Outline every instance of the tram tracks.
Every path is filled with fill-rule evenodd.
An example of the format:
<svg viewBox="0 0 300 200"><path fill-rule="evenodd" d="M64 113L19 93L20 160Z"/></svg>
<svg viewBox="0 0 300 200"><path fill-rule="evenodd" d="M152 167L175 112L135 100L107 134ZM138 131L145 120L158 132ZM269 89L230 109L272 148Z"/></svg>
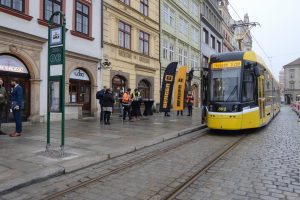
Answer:
<svg viewBox="0 0 300 200"><path fill-rule="evenodd" d="M133 162L128 161L127 160L128 164L124 164L104 174L78 184L61 191L58 192L44 198L42 199L45 200L51 200L56 199L65 195L71 192L91 184L107 177L118 173L129 168L142 163L148 160L169 152L175 149L185 145L189 143L191 143L200 138L208 134L209 130L210 129L204 128L206 129L201 130L201 135L195 137L195 136L190 139L173 144L166 147L167 148L159 149L155 150L151 152L146 156L139 159L137 159L133 158Z"/></svg>
<svg viewBox="0 0 300 200"><path fill-rule="evenodd" d="M148 155L138 159L134 158L130 160L118 167L106 173L89 180L83 182L53 194L43 199L48 200L57 199L77 190L81 188L86 187L105 178L119 173L130 168L143 163L149 160L157 157L162 156L167 153L180 147L196 141L205 136L208 135L209 131L208 129L203 129L201 135L191 137L190 139L183 141L177 142L166 147L162 149L158 149L147 153ZM246 135L241 135L240 137L217 151L217 152L213 153L211 157L207 159L208 161L202 166L197 171L187 178L185 182L176 187L173 191L171 191L163 198L168 200L171 199L175 199L179 195L186 189L196 180L200 178L204 173L221 159L229 152L233 149L238 145L245 139Z"/></svg>

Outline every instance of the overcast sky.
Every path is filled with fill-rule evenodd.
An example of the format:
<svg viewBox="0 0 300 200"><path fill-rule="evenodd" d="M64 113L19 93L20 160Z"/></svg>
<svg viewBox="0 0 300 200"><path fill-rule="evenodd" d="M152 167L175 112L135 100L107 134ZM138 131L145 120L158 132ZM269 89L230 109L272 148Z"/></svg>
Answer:
<svg viewBox="0 0 300 200"><path fill-rule="evenodd" d="M240 16L243 18L245 13L248 13L251 22L259 22L262 27L254 27L251 32L269 57L269 60L260 48L258 44L253 39L253 50L263 57L265 61L278 80L278 75L280 70L284 65L289 63L300 57L300 0L233 0L229 0L230 3ZM239 19L231 7L229 5L230 13L235 20Z"/></svg>

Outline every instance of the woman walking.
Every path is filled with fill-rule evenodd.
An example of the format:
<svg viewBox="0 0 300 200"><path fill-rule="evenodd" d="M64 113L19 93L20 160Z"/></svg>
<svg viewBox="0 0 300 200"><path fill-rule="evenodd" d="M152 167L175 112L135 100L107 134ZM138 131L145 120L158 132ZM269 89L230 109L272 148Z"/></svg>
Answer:
<svg viewBox="0 0 300 200"><path fill-rule="evenodd" d="M106 125L110 125L110 118L112 111L114 103L114 99L112 95L112 93L110 89L106 89L105 93L103 97L103 103L104 119L104 124Z"/></svg>

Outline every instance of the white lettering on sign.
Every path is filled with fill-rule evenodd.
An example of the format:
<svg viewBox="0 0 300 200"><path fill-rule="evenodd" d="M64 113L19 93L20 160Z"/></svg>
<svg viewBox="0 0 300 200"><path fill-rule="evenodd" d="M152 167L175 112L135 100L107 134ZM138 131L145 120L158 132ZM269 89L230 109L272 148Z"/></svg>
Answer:
<svg viewBox="0 0 300 200"><path fill-rule="evenodd" d="M81 69L76 69L74 70L73 70L70 76L70 79L83 80L89 81L90 79L86 72Z"/></svg>
<svg viewBox="0 0 300 200"><path fill-rule="evenodd" d="M8 55L1 55L0 58L0 71L4 71L17 73L21 73L28 74L28 71L24 64L18 59L15 57Z"/></svg>

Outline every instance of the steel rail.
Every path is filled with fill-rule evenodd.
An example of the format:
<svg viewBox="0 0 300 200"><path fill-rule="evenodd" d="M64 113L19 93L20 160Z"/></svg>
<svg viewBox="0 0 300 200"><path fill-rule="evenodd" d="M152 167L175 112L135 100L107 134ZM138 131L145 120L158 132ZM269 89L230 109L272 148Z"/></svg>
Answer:
<svg viewBox="0 0 300 200"><path fill-rule="evenodd" d="M79 184L73 186L59 192L53 194L42 199L45 200L49 200L56 199L65 195L66 194L91 184L100 180L104 178L118 173L124 170L129 168L147 161L148 160L156 157L169 152L173 150L189 143L191 143L200 138L204 136L209 132L209 131L208 127L204 129L200 130L201 131L202 134L198 136L192 138L185 141L176 143L177 144L172 144L167 147L162 149L158 149L148 153L149 155L133 162L122 166L115 169L102 175L83 182ZM198 131L200 131L198 130L197 130L192 132L192 133ZM130 162L130 160L128 161L124 161L126 162ZM131 159L134 160L135 158Z"/></svg>
<svg viewBox="0 0 300 200"><path fill-rule="evenodd" d="M176 198L179 195L193 183L198 179L205 173L206 173L208 169L209 169L225 156L228 153L232 150L244 140L248 135L244 135L236 141L233 142L228 145L226 145L226 147L216 152L217 156L210 161L205 166L200 169L195 173L185 182L176 188L169 194L163 199L168 200L172 200Z"/></svg>

